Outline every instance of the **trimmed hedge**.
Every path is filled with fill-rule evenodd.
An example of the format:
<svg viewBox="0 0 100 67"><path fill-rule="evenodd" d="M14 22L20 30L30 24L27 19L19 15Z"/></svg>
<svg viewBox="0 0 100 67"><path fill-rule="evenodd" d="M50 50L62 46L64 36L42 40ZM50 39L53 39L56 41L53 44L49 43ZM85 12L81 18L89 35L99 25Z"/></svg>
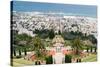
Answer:
<svg viewBox="0 0 100 67"><path fill-rule="evenodd" d="M65 55L65 63L71 63L72 56L70 55Z"/></svg>
<svg viewBox="0 0 100 67"><path fill-rule="evenodd" d="M46 56L46 64L53 64L53 60L52 56L48 56L47 58Z"/></svg>

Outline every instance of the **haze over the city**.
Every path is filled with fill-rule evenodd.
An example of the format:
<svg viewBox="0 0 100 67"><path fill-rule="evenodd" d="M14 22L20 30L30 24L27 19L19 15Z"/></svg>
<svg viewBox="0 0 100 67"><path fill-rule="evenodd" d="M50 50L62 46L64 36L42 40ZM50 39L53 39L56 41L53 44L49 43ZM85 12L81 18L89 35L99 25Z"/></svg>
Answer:
<svg viewBox="0 0 100 67"><path fill-rule="evenodd" d="M37 12L44 12L48 13L46 12L60 13L66 15L75 15L78 16L76 15L81 16L96 17L97 17L97 6L89 5L79 5L65 4L50 3L44 3L36 2L32 2L18 1L13 1L12 5L13 5L12 11L13 9L13 11L24 12L30 12L34 11Z"/></svg>

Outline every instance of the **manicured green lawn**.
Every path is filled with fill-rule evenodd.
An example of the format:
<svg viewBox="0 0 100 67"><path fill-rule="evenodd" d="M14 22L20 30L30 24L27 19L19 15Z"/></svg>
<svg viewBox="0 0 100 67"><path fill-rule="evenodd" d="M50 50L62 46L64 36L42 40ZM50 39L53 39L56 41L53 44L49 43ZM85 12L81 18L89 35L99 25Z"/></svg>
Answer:
<svg viewBox="0 0 100 67"><path fill-rule="evenodd" d="M96 54L92 54L82 59L82 62L93 62L97 61L97 55Z"/></svg>
<svg viewBox="0 0 100 67"><path fill-rule="evenodd" d="M34 62L26 60L22 58L20 59L13 59L13 66L17 67L15 66L17 66L30 65L34 65Z"/></svg>

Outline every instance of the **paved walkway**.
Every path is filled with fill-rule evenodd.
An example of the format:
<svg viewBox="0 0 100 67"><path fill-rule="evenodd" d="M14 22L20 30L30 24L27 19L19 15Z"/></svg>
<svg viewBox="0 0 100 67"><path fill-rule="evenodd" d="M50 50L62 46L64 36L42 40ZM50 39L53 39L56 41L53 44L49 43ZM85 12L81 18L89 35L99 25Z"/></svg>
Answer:
<svg viewBox="0 0 100 67"><path fill-rule="evenodd" d="M64 63L64 55L61 53L56 53L53 57L54 64L60 64Z"/></svg>

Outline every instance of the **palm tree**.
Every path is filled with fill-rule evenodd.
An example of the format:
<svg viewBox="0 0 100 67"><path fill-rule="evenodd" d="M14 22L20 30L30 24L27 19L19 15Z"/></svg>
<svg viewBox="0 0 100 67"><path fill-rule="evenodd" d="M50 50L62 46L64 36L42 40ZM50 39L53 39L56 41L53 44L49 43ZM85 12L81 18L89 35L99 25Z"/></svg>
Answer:
<svg viewBox="0 0 100 67"><path fill-rule="evenodd" d="M75 54L78 55L79 55L79 51L83 49L83 44L79 37L75 38L77 39L74 39L72 46L75 51Z"/></svg>
<svg viewBox="0 0 100 67"><path fill-rule="evenodd" d="M37 56L37 61L43 59L44 55L45 57L44 51L45 49L43 44L41 40L38 36L35 36L32 40L31 44L33 44L33 48L35 52L36 58Z"/></svg>

